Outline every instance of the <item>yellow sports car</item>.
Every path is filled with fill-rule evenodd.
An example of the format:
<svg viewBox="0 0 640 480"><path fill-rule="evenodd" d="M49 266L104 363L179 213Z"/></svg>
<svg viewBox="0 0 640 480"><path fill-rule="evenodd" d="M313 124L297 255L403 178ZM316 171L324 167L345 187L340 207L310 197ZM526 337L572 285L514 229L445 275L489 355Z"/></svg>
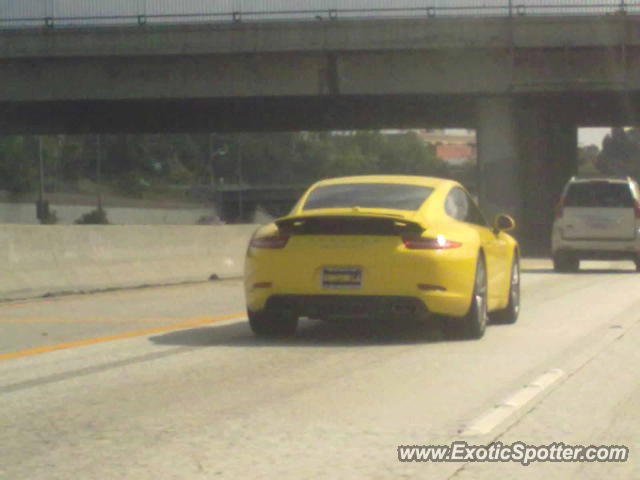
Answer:
<svg viewBox="0 0 640 480"><path fill-rule="evenodd" d="M247 252L244 281L249 322L254 333L261 336L283 336L295 334L299 317L327 320L336 320L357 317L378 318L390 321L406 317L426 318L432 314L445 319L444 326L449 333L458 337L479 338L483 336L489 317L495 322L514 323L518 317L520 283L519 248L515 239L505 232L514 228L514 220L505 215L498 215L493 226L488 224L469 193L458 182L432 177L380 175L336 178L317 182L305 192L290 214L258 229L252 237Z"/></svg>

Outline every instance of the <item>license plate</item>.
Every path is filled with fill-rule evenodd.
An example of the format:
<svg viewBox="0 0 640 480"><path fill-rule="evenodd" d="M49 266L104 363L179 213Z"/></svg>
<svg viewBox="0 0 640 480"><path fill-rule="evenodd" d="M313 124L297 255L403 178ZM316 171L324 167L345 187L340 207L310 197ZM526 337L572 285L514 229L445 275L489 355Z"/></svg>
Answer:
<svg viewBox="0 0 640 480"><path fill-rule="evenodd" d="M322 273L322 288L358 288L362 286L362 270L357 267L324 267Z"/></svg>
<svg viewBox="0 0 640 480"><path fill-rule="evenodd" d="M609 228L611 225L610 220L602 216L597 215L584 216L584 221L588 228L603 230Z"/></svg>
<svg viewBox="0 0 640 480"><path fill-rule="evenodd" d="M589 221L589 226L592 228L600 230L605 230L609 228L609 224L605 222L591 221L590 223Z"/></svg>

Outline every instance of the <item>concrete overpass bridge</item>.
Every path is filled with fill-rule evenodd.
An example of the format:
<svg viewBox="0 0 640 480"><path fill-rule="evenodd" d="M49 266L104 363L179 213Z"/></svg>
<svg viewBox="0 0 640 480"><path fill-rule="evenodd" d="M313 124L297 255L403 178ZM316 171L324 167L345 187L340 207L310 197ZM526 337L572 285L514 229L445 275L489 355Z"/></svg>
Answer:
<svg viewBox="0 0 640 480"><path fill-rule="evenodd" d="M162 25L140 20L133 24L103 26L67 25L60 29L57 21L46 16L43 28L14 28L0 31L0 133L57 133L298 130L456 126L478 129L481 201L490 212L507 211L522 219L527 238L547 238L554 202L563 183L576 168L576 127L636 123L640 112L640 18L630 14L584 15L528 16L507 9L502 16L432 16L430 10L421 16L346 18L335 12L316 20L246 21Z"/></svg>

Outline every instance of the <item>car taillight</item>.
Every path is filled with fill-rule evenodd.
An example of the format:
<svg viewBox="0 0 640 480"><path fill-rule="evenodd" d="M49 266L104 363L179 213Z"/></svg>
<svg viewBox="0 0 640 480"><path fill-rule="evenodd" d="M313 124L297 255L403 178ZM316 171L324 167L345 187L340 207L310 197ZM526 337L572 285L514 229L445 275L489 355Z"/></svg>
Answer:
<svg viewBox="0 0 640 480"><path fill-rule="evenodd" d="M262 237L256 237L252 239L250 243L250 247L256 248L273 249L281 249L285 247L289 239L289 235L273 235Z"/></svg>
<svg viewBox="0 0 640 480"><path fill-rule="evenodd" d="M562 218L564 205L564 197L561 197L559 201L556 206L555 213L555 218L558 219Z"/></svg>
<svg viewBox="0 0 640 480"><path fill-rule="evenodd" d="M461 243L447 239L444 235L438 235L434 238L430 237L420 237L406 236L402 238L405 248L414 250L425 249L436 249L436 250L457 248L461 246Z"/></svg>
<svg viewBox="0 0 640 480"><path fill-rule="evenodd" d="M636 200L634 206L635 219L640 219L640 202L637 200Z"/></svg>

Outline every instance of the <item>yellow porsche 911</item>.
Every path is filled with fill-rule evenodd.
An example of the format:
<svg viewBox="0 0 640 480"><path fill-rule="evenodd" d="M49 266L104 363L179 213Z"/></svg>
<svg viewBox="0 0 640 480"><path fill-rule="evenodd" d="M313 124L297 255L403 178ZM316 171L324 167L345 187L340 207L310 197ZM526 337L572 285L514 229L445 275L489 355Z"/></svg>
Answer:
<svg viewBox="0 0 640 480"><path fill-rule="evenodd" d="M458 337L479 338L483 336L488 320L503 323L514 323L518 317L520 284L519 251L517 241L505 232L514 228L514 221L506 215L498 215L493 226L489 225L468 192L456 181L429 177L384 175L346 177L319 181L306 191L288 216L278 219L256 231L247 250L244 279L249 323L255 334L262 336L283 336L295 334L299 317L327 320L337 320L357 317L376 318L388 321L409 317L426 318L432 314L445 319L444 326L449 333Z"/></svg>

